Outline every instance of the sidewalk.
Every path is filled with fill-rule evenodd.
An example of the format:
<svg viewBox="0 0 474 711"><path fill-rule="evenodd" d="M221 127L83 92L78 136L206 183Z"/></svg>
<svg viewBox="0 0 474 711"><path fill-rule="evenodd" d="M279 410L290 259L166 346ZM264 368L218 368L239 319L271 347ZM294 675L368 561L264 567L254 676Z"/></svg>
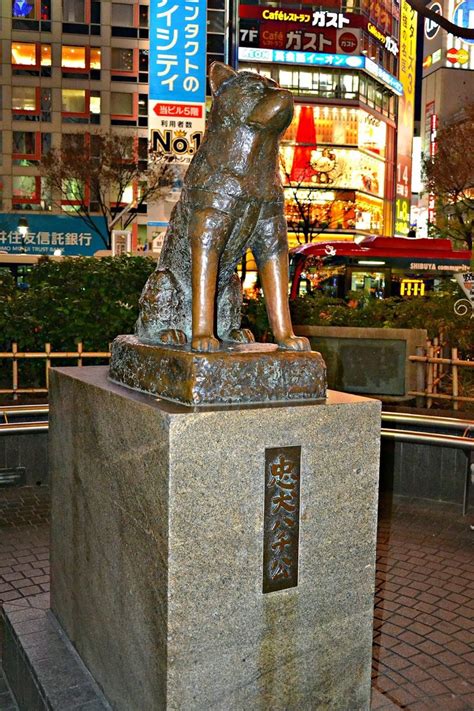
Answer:
<svg viewBox="0 0 474 711"><path fill-rule="evenodd" d="M412 711L474 711L474 534L468 526L474 523L474 516L461 517L458 508L442 504L413 502L399 498L395 503L386 500L381 507L379 520L374 634L372 711L386 711L403 708ZM48 491L43 489L0 489L0 601L15 607L49 607L48 521L49 513ZM0 711L15 709L0 674Z"/></svg>

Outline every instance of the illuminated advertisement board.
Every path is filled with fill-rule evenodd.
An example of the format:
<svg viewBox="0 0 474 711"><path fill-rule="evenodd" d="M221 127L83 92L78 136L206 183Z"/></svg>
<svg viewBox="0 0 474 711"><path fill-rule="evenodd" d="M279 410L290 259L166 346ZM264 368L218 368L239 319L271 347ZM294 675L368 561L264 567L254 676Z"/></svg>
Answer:
<svg viewBox="0 0 474 711"><path fill-rule="evenodd" d="M398 43L387 29L387 22L383 24L371 22L361 13L346 13L335 10L311 9L298 9L272 8L259 5L241 5L239 9L240 21L240 46L334 53L344 52L353 53L360 51L360 30L365 29L389 52L398 55Z"/></svg>
<svg viewBox="0 0 474 711"><path fill-rule="evenodd" d="M198 147L204 130L205 117L206 69L206 3L201 0L150 0L149 92L149 122L151 143L154 149L177 156L184 163L189 162Z"/></svg>
<svg viewBox="0 0 474 711"><path fill-rule="evenodd" d="M362 69L393 90L394 93L400 96L403 94L403 86L399 80L369 58L360 56L351 56L339 54L317 53L300 52L259 48L239 47L238 54L239 61L249 61L254 62L292 64L310 66L329 67L345 69Z"/></svg>
<svg viewBox="0 0 474 711"><path fill-rule="evenodd" d="M406 0L401 0L400 42L399 78L403 88L403 94L399 101L399 109L397 129L397 163L396 186L395 236L407 236L410 228L411 174L413 130L414 126L414 110L417 16Z"/></svg>

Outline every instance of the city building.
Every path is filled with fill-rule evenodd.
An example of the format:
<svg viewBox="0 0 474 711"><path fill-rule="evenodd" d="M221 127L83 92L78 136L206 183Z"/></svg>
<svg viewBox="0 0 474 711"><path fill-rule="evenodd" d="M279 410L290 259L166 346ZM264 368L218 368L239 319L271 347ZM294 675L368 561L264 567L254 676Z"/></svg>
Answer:
<svg viewBox="0 0 474 711"><path fill-rule="evenodd" d="M270 76L295 94L295 117L282 143L282 170L286 189L290 242L302 241L301 214L305 213L304 239L333 238L350 239L378 235L408 234L409 212L414 62L413 17L405 0L326 0L318 7L304 0L266 3L210 0L205 4L196 0L128 0L9 0L2 4L2 229L0 233L0 251L24 250L39 253L91 253L104 247L99 238L60 217L37 166L45 153L73 141L92 146L94 131L111 131L134 136L134 150L145 159L149 143L176 156L184 167L196 149L204 128L206 105L210 100L205 78L209 62L219 60ZM179 173L174 190L158 205L146 205L133 224L133 245L157 243L180 189ZM27 239L17 230L20 218L28 219ZM130 185L127 198L131 201L138 186Z"/></svg>
<svg viewBox="0 0 474 711"><path fill-rule="evenodd" d="M0 155L1 159L0 204L2 225L0 229L0 252L15 252L20 249L30 253L92 253L105 247L100 238L77 219L60 218L38 168L41 158L52 148L58 148L70 141L89 143L95 131L112 131L133 136L136 150L140 156L147 157L149 134L149 41L150 5L157 5L155 1L138 0L4 0L1 4L1 112ZM207 0L207 61L224 60L225 0ZM154 237L155 227L147 227L149 216L144 212L137 216L133 229L134 242L143 244ZM27 221L28 229L26 236L17 229L21 218ZM129 186L128 200L132 200L137 186ZM206 45L199 47L199 52L206 52Z"/></svg>
<svg viewBox="0 0 474 711"><path fill-rule="evenodd" d="M449 33L427 18L424 23L423 66L420 133L421 137L421 149L424 156L434 156L437 149L437 130L448 120L462 120L464 107L474 103L474 41L463 40ZM427 6L461 27L474 27L474 5L472 0L437 0ZM424 193L415 208L417 219L417 235L427 236L429 224L436 222L435 196Z"/></svg>
<svg viewBox="0 0 474 711"><path fill-rule="evenodd" d="M405 227L395 215L396 197L407 198L406 214L408 210L410 192L403 190L403 180L408 187L410 177L396 164L403 144L397 141L397 117L406 88L400 76L414 65L415 46L403 39L408 27L403 4L401 10L398 2L352 2L329 0L320 7L307 3L258 3L247 1L240 3L239 67L255 70L269 76L294 93L296 104L293 123L283 139L282 159L291 242L328 238L352 239L372 235L393 236L395 226L408 233L408 214ZM405 154L411 156L412 119L406 122Z"/></svg>

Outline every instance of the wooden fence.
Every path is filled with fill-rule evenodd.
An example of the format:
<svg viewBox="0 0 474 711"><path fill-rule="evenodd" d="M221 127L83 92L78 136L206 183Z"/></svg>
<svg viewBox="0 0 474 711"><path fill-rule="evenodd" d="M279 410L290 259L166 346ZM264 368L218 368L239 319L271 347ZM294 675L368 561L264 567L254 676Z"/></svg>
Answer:
<svg viewBox="0 0 474 711"><path fill-rule="evenodd" d="M408 395L416 396L417 407L432 408L435 401L451 401L453 410L458 410L461 403L474 403L474 397L460 394L461 390L461 383L460 372L464 369L468 370L474 368L474 361L458 359L458 348L448 348L441 337L428 341L425 347L418 347L416 356L410 356L409 360L417 364L417 391L409 391ZM474 391L474 378L472 378L472 388Z"/></svg>
<svg viewBox="0 0 474 711"><path fill-rule="evenodd" d="M459 360L457 348L451 348L447 354L447 348L440 337L428 342L425 347L418 347L416 356L409 356L410 361L417 363L417 390L407 393L416 398L418 407L431 408L436 401L451 401L452 409L456 410L464 403L474 403L474 396L460 394L461 390L460 369L474 369L474 361ZM0 388L0 394L13 395L14 400L21 394L47 394L49 385L49 373L53 360L73 360L75 365L81 367L86 359L110 359L110 352L85 352L80 341L76 351L64 352L53 352L50 344L46 342L44 351L34 352L19 352L16 342L12 344L11 351L0 352L0 361L11 361L11 388ZM19 380L19 361L26 360L44 360L44 387L21 387ZM472 380L474 390L474 377Z"/></svg>
<svg viewBox="0 0 474 711"><path fill-rule="evenodd" d="M20 352L16 343L12 343L11 351L4 352L0 352L0 361L4 360L11 361L11 388L0 388L0 394L10 394L16 399L19 394L47 394L49 387L49 373L53 360L76 360L72 365L82 366L84 359L99 358L109 359L111 352L90 352L84 351L82 342L78 342L76 351L64 352L55 352L51 350L51 344L46 343L44 351L34 352ZM23 360L44 360L44 387L20 387L19 376L19 362Z"/></svg>

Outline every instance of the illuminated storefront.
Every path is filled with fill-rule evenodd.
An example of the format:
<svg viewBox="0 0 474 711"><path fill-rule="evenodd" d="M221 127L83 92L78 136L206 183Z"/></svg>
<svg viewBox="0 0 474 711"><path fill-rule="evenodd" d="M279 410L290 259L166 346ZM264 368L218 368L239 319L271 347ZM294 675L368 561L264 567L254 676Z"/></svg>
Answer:
<svg viewBox="0 0 474 711"><path fill-rule="evenodd" d="M294 118L282 141L282 174L287 204L287 214L291 243L297 243L301 238L301 224L302 212L306 209L306 234L314 239L321 233L326 239L329 234L352 239L354 231L382 235L384 226L384 195L386 180L387 135L390 129L383 120L376 118L363 109L298 104L295 108Z"/></svg>
<svg viewBox="0 0 474 711"><path fill-rule="evenodd" d="M389 0L363 0L361 4L336 2L316 8L307 4L292 8L284 3L240 3L239 68L256 71L275 80L280 86L290 89L295 97L295 111L293 121L282 139L281 170L285 193L290 245L329 238L352 240L358 235L393 236L393 212L395 193L395 124L398 98L403 95L404 89L398 78L399 46L398 41L400 13L398 4Z"/></svg>

